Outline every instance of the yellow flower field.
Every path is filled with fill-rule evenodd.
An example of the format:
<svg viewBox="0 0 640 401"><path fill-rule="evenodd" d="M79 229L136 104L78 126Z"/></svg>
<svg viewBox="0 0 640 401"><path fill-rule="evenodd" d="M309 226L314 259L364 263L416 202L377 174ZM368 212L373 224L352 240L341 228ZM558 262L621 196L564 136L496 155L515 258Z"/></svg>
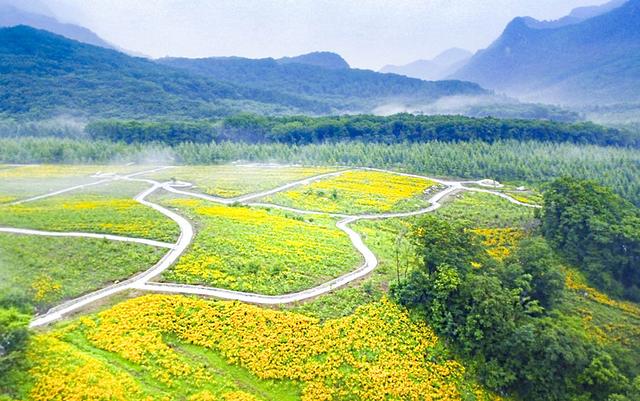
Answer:
<svg viewBox="0 0 640 401"><path fill-rule="evenodd" d="M432 181L420 178L415 178L390 173L373 171L348 171L338 176L325 179L265 198L264 201L302 209L351 214L370 212L405 211L418 209L427 205L424 192L436 184Z"/></svg>
<svg viewBox="0 0 640 401"><path fill-rule="evenodd" d="M290 182L337 170L327 167L282 166L274 165L215 165L213 166L178 166L145 176L156 180L167 181L174 179L189 182L195 185L195 189L207 194L228 198L250 193L271 189Z"/></svg>
<svg viewBox="0 0 640 401"><path fill-rule="evenodd" d="M200 228L190 249L164 277L167 281L206 284L236 290L269 294L281 294L311 287L355 268L361 258L353 247L346 234L335 227L335 219L319 216L305 217L273 210L223 206L204 201L191 199L174 199L165 203L195 220Z"/></svg>
<svg viewBox="0 0 640 401"><path fill-rule="evenodd" d="M261 400L300 399L304 401L331 400L462 400L482 400L494 398L466 380L464 367L446 355L432 330L423 323L411 319L405 310L386 299L358 308L353 315L321 323L317 320L297 313L276 311L238 303L209 301L181 296L149 295L121 303L93 317L86 317L56 332L37 336L30 346L29 356L35 381L30 393L32 400L75 399L163 399L166 389L171 389L174 398L194 400ZM202 355L219 354L230 364L242 366L258 383L270 383L281 393L262 391L249 385L234 389L234 381L221 381L225 373L203 362ZM197 357L189 357L188 351L194 348L200 350ZM100 386L92 386L95 380L100 380ZM42 391L49 386L56 391ZM290 388L281 386L292 381ZM74 392L76 398L67 398Z"/></svg>
<svg viewBox="0 0 640 401"><path fill-rule="evenodd" d="M573 268L566 268L566 288L568 289L564 306L565 312L569 315L579 317L585 332L598 343L623 347L629 350L636 356L640 355L640 306L634 303L613 299L587 284L583 275L577 270Z"/></svg>
<svg viewBox="0 0 640 401"><path fill-rule="evenodd" d="M511 250L515 248L520 240L524 237L524 232L522 229L510 228L492 228L488 229L474 229L472 231L480 236L483 240L483 244L487 249L487 253L492 257L498 260L502 261L508 257L511 253Z"/></svg>

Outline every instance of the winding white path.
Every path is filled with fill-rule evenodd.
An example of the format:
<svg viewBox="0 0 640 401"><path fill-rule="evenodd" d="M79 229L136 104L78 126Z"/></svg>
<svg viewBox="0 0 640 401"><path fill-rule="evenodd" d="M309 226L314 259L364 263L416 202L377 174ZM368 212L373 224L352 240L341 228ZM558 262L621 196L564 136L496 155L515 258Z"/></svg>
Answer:
<svg viewBox="0 0 640 401"><path fill-rule="evenodd" d="M7 233L23 235L48 236L49 237L74 237L98 239L145 244L156 247L167 248L173 248L174 244L158 241L132 237L121 236L106 234L87 233L79 232L54 232L28 229L20 228L0 227L0 233Z"/></svg>
<svg viewBox="0 0 640 401"><path fill-rule="evenodd" d="M486 193L494 195L502 198L514 204L521 206L533 208L541 208L542 206L534 204L525 203L517 200L506 194L502 192L483 189L479 188L471 187L464 187L464 189L468 191Z"/></svg>
<svg viewBox="0 0 640 401"><path fill-rule="evenodd" d="M280 295L266 295L202 286L172 283L159 283L151 281L172 265L185 251L191 243L194 236L194 229L190 222L181 216L147 199L151 194L161 189L181 195L198 198L222 204L240 204L248 206L274 208L302 214L327 214L322 212L297 209L278 205L250 201L268 196L291 188L334 176L357 169L350 169L323 174L286 184L270 190L228 199L182 190L192 184L181 182L172 182L161 183L153 180L135 177L170 167L161 167L155 169L123 176L114 176L109 179L73 187L37 197L32 200L67 192L79 188L119 179L148 183L150 187L136 196L135 200L144 205L154 209L176 222L180 226L181 234L176 244L164 244L171 248L167 254L151 268L124 281L66 302L35 318L31 323L31 327L43 326L55 321L88 305L122 291L130 289L158 292L199 295L266 305L285 304L306 300L332 291L370 274L378 265L377 257L364 243L360 235L348 226L359 220L369 220L406 217L415 216L431 212L442 206L441 201L446 197L458 191L473 191L491 193L521 206L534 207L540 206L522 203L500 192L465 187L462 182L440 180L418 175L401 173L377 169L363 169L365 170L378 171L431 180L446 187L429 199L430 206L419 210L408 212L354 215L336 214L328 214L341 219L335 225L347 234L356 250L363 256L364 263L355 270L315 287L298 292ZM46 235L51 233L28 230L35 235ZM80 236L85 233L68 233L68 236ZM118 237L113 240L133 240L127 237ZM149 241L159 243L155 241L137 239L131 242ZM98 234L90 234L102 237L108 237ZM22 232L18 234L29 234Z"/></svg>

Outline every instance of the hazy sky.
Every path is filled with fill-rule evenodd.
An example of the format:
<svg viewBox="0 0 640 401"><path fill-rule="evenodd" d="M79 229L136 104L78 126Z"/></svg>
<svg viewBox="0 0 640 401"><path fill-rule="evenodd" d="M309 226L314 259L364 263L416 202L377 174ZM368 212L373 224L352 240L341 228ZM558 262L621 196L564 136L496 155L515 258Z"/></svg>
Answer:
<svg viewBox="0 0 640 401"><path fill-rule="evenodd" d="M198 57L235 55L255 58L288 56L318 50L334 51L340 54L354 67L377 69L386 64L402 64L422 58L429 58L450 47L459 47L475 50L486 47L499 35L509 21L516 16L527 15L540 19L557 19L578 6L602 4L607 0L325 0L39 0L45 4L61 19L86 26L116 45L155 57L170 56Z"/></svg>

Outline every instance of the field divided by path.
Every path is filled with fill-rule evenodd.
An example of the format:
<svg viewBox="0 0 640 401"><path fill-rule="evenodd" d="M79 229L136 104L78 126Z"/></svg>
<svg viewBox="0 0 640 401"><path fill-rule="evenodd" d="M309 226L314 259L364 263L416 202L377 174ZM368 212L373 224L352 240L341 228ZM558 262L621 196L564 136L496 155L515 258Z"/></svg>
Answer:
<svg viewBox="0 0 640 401"><path fill-rule="evenodd" d="M284 304L315 297L329 292L370 274L378 264L376 256L349 225L359 220L409 217L431 212L440 207L440 201L447 196L466 190L479 191L475 188L466 188L461 182L448 182L421 176L369 169L332 170L295 168L288 176L283 169L280 175L289 178L307 176L290 182L282 182L282 176L276 188L263 190L265 184L251 184L260 191L226 199L196 191L191 184L174 179L163 183L146 177L171 174L171 167L159 167L124 175L110 174L106 183L80 184L19 205L9 206L19 211L30 210L35 218L40 210L46 216L37 220L36 228L44 231L47 220L46 211L53 208L52 216L61 209L54 209L57 196L67 197L61 208L94 210L109 206L109 201L75 199L76 192L90 186L97 188L117 182L129 182L148 186L132 199L112 202L115 207L105 214L117 217L119 211L134 207L130 202L167 217L180 227L178 241L160 261L145 272L77 300L71 300L35 320L34 325L46 324L95 301L129 288L157 291L216 296L261 304ZM147 198L161 192L200 199L170 199L164 204L198 221L200 235L209 238L201 243L192 243L194 228L190 222L174 212ZM117 234L130 234L142 238L155 237L163 241L170 238L150 234L152 230L144 229L137 232L117 231L118 223L90 222L85 227L102 227ZM260 222L262 216L266 237L252 236L254 247L246 249L241 236L250 234L242 221ZM305 193L314 198L312 202L292 203L294 207L272 204L267 201L292 193ZM186 284L154 283L163 273L166 280L184 280ZM357 268L355 255L346 250L352 247L360 253L364 264ZM483 190L492 195L501 196L515 204L529 206L501 193ZM234 179L226 183L228 188L239 185L243 180ZM6 213L5 218L10 222L19 213ZM216 232L215 226L228 228L234 224L230 231ZM274 228L278 232L279 238L267 236ZM341 213L322 215L325 211L338 209ZM52 202L51 207L38 207L40 202ZM232 202L244 207L223 206ZM54 230L64 232L72 225ZM194 176L194 169L188 168L186 172ZM236 194L247 191L238 186ZM361 199L374 199L365 205ZM264 281L264 285L256 278L263 275ZM253 176L260 173L251 166ZM275 178L271 174L267 181L271 183ZM317 273L314 266L324 266ZM233 277L234 271L245 272ZM165 271L176 263L174 270ZM181 258L188 248L190 252ZM384 183L389 184L383 192ZM341 272L350 272L337 277ZM204 222L207 218L215 221ZM329 191L333 186L335 193Z"/></svg>

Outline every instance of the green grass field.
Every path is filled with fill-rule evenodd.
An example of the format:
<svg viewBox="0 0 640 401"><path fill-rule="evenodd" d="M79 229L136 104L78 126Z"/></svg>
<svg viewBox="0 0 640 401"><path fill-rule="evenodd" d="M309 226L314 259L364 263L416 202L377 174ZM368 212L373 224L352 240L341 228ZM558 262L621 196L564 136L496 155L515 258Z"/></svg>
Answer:
<svg viewBox="0 0 640 401"><path fill-rule="evenodd" d="M567 291L559 309L568 316L576 317L585 332L597 342L605 345L609 352L615 355L619 355L623 352L628 353L627 357L630 368L635 371L635 375L640 375L640 366L636 363L640 358L640 305L634 303L615 300L591 287L586 283L586 279L575 269L567 269Z"/></svg>
<svg viewBox="0 0 640 401"><path fill-rule="evenodd" d="M178 166L162 171L142 176L146 178L150 178L160 181L176 180L189 182L195 185L195 190L211 195L229 198L260 191L271 189L290 182L337 170L329 167L311 167L268 165L216 165L212 166Z"/></svg>
<svg viewBox="0 0 640 401"><path fill-rule="evenodd" d="M379 264L372 274L347 287L336 290L330 293L292 307L283 307L323 320L347 316L353 313L357 307L380 300L387 293L390 283L397 279L398 274L405 275L413 262L413 247L407 236L412 223L417 218L405 218L368 221L362 220L350 225L354 230L360 233L365 243L377 256Z"/></svg>
<svg viewBox="0 0 640 401"><path fill-rule="evenodd" d="M304 216L276 210L223 206L204 201L191 199L165 200L165 205L173 207L196 222L198 231L192 246L174 267L165 273L163 277L166 281L208 285L236 290L269 294L282 294L312 287L354 269L360 261L360 256L353 247L346 234L335 227L336 219L322 216Z"/></svg>
<svg viewBox="0 0 640 401"><path fill-rule="evenodd" d="M417 262L414 256L415 250L410 239L411 228L420 217L399 218L380 220L361 220L351 225L354 230L361 234L365 243L378 257L379 265L371 275L349 286L293 307L294 310L322 319L334 318L349 315L359 306L378 300L385 294L392 282L405 276ZM471 192L466 192L448 200L445 205L435 212L442 217L461 222L473 228L489 228L498 227L524 229L535 223L532 210L524 207L512 204L505 200L490 194Z"/></svg>
<svg viewBox="0 0 640 401"><path fill-rule="evenodd" d="M426 324L386 297L392 284L405 277L419 264L410 234L419 217L374 220L360 220L350 225L376 255L380 264L369 276L328 294L297 304L268 308L187 296L131 293L104 300L99 308L33 333L23 358L0 382L0 400L151 400L220 401L421 400L427 396L444 401L492 401L505 400L487 392L476 382L474 361L456 359L454 352ZM160 191L149 199L175 211L191 221L197 233L192 244L173 266L163 273L161 281L194 284L273 295L289 293L316 286L356 268L363 261L346 234L334 226L338 220L327 215L305 215L268 208L228 206ZM57 238L0 234L0 305L20 304L41 312L62 301L108 285L152 266L168 249L136 244L79 238ZM131 199L150 184L118 181L22 205L0 205L0 225L55 231L79 231L116 234L174 242L180 232L175 222ZM437 186L429 180L368 171L355 171L280 193L262 200L299 208L351 214L415 210L427 205L426 199L435 193ZM566 292L558 308L560 316L581 328L614 355L626 355L632 371L640 358L640 306L611 299L589 287L581 276L569 268ZM521 238L537 225L534 211L487 193L462 192L451 197L434 214L466 225L481 236L490 256L503 261ZM208 166L175 168L150 175L151 179L192 181L200 192L227 197L258 191L331 170L331 168ZM64 167L27 171L11 185L68 174L81 181L93 167ZM513 192L530 202L538 203L540 194ZM11 188L0 177L0 196ZM0 166L0 175L17 168ZM12 194L17 200L29 191Z"/></svg>
<svg viewBox="0 0 640 401"><path fill-rule="evenodd" d="M139 244L108 241L96 239L41 237L0 233L0 300L4 303L25 303L35 306L40 312L66 299L76 297L84 293L101 288L116 280L126 279L137 272L145 270L157 262L167 250Z"/></svg>
<svg viewBox="0 0 640 401"><path fill-rule="evenodd" d="M455 195L446 201L444 205L435 211L436 215L449 220L459 222L472 227L484 228L527 227L534 223L534 209L525 207L511 203L506 200L491 194L476 192L463 192Z"/></svg>

